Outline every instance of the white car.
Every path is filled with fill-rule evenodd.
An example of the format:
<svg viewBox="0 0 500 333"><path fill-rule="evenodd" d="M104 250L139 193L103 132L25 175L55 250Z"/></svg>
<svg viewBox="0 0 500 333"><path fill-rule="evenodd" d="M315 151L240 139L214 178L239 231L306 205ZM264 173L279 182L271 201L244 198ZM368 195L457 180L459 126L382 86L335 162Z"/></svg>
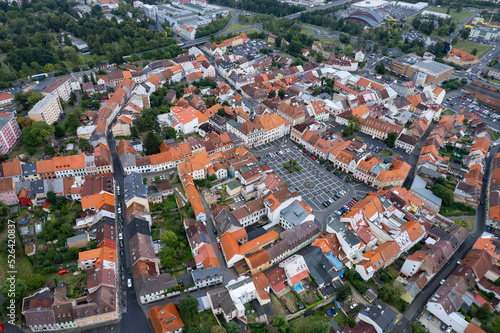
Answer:
<svg viewBox="0 0 500 333"><path fill-rule="evenodd" d="M132 286L132 280L130 279L128 279L127 282L128 287L131 288Z"/></svg>
<svg viewBox="0 0 500 333"><path fill-rule="evenodd" d="M441 286L442 285L445 283L445 279L442 279L440 282Z"/></svg>
<svg viewBox="0 0 500 333"><path fill-rule="evenodd" d="M121 208L119 206L118 210L118 214L121 214Z"/></svg>
<svg viewBox="0 0 500 333"><path fill-rule="evenodd" d="M358 303L352 303L354 304L350 305L350 308L351 310L357 307L358 305Z"/></svg>

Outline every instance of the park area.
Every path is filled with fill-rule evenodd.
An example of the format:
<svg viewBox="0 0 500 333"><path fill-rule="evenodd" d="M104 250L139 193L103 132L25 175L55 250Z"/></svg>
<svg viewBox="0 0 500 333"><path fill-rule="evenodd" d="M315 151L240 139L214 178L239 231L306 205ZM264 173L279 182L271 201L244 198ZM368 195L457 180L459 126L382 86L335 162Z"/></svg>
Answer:
<svg viewBox="0 0 500 333"><path fill-rule="evenodd" d="M476 55L479 59L480 58L489 51L491 50L492 46L473 42L460 40L456 44L452 45L454 49L455 48L469 53L472 53L475 48L476 50Z"/></svg>
<svg viewBox="0 0 500 333"><path fill-rule="evenodd" d="M462 23L470 17L472 16L473 12L471 11L464 11L464 10L457 12L457 10L455 9L450 9L448 15L450 15L452 19L456 20L460 23ZM449 8L445 7L433 7L427 10L429 11L439 13L447 14Z"/></svg>

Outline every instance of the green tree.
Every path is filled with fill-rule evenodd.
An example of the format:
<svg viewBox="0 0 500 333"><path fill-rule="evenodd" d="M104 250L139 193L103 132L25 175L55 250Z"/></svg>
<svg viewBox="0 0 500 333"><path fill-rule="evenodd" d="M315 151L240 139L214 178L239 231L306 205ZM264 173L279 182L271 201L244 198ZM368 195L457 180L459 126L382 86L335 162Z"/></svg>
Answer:
<svg viewBox="0 0 500 333"><path fill-rule="evenodd" d="M470 34L471 29L469 28L463 28L460 33L463 40L464 38L464 40L468 39L468 38Z"/></svg>
<svg viewBox="0 0 500 333"><path fill-rule="evenodd" d="M443 205L451 207L454 203L453 196L453 192L442 185L436 184L431 187L431 191L434 192L432 193L443 200Z"/></svg>
<svg viewBox="0 0 500 333"><path fill-rule="evenodd" d="M147 156L148 155L156 154L160 152L159 146L161 143L157 136L154 132L148 132L144 140L144 148L146 152Z"/></svg>
<svg viewBox="0 0 500 333"><path fill-rule="evenodd" d="M164 244L173 248L177 248L178 244L179 244L177 236L173 231L167 230L167 231L163 233L160 235L160 239Z"/></svg>
<svg viewBox="0 0 500 333"><path fill-rule="evenodd" d="M92 149L92 148L88 140L84 139L80 139L78 140L79 148L83 151L91 151Z"/></svg>
<svg viewBox="0 0 500 333"><path fill-rule="evenodd" d="M35 121L32 119L28 117L18 117L17 119L18 125L19 125L21 129L32 126L32 125Z"/></svg>
<svg viewBox="0 0 500 333"><path fill-rule="evenodd" d="M456 36L452 39L451 43L452 45L456 45L457 44L459 40L457 36Z"/></svg>
<svg viewBox="0 0 500 333"><path fill-rule="evenodd" d="M33 147L37 146L44 142L47 142L47 137L54 133L54 127L50 125L43 121L35 121L31 127L26 127L22 129L24 142Z"/></svg>
<svg viewBox="0 0 500 333"><path fill-rule="evenodd" d="M339 288L338 288L336 296L337 296L337 300L340 302L342 302L348 299L353 293L350 285L346 283L345 283Z"/></svg>
<svg viewBox="0 0 500 333"><path fill-rule="evenodd" d="M278 90L278 96L281 97L279 98L283 100L285 98L285 94L286 94L285 90L281 88L281 89Z"/></svg>
<svg viewBox="0 0 500 333"><path fill-rule="evenodd" d="M491 315L491 311L490 304L486 303L479 307L475 310L475 315L478 319L482 321L490 317Z"/></svg>
<svg viewBox="0 0 500 333"><path fill-rule="evenodd" d="M214 326L210 329L210 333L227 333L226 329L221 326L220 326L216 325L218 326Z"/></svg>
<svg viewBox="0 0 500 333"><path fill-rule="evenodd" d="M187 317L191 317L195 316L198 312L198 308L199 304L197 299L189 295L186 295L180 302L178 308L181 315Z"/></svg>
<svg viewBox="0 0 500 333"><path fill-rule="evenodd" d="M471 52L472 55L476 55L478 51L475 47Z"/></svg>
<svg viewBox="0 0 500 333"><path fill-rule="evenodd" d="M296 171L299 171L303 168L301 166L297 165L295 168Z"/></svg>
<svg viewBox="0 0 500 333"><path fill-rule="evenodd" d="M268 94L268 98L272 98L276 97L276 92L275 90L271 90Z"/></svg>
<svg viewBox="0 0 500 333"><path fill-rule="evenodd" d="M27 284L27 288L30 290L34 290L39 288L43 285L44 281L43 276L40 274L33 274L28 280Z"/></svg>
<svg viewBox="0 0 500 333"><path fill-rule="evenodd" d="M329 333L331 329L330 324L327 324L329 323L323 321L319 321L311 332L314 333Z"/></svg>
<svg viewBox="0 0 500 333"><path fill-rule="evenodd" d="M390 148L394 148L395 147L395 143L398 137L398 134L396 132L392 132L390 133L389 133L385 141L386 145Z"/></svg>
<svg viewBox="0 0 500 333"><path fill-rule="evenodd" d="M240 325L234 322L235 321L231 321L227 323L226 328L227 333L241 333L242 330Z"/></svg>
<svg viewBox="0 0 500 333"><path fill-rule="evenodd" d="M424 328L419 324L413 324L411 325L412 333L424 333L426 332Z"/></svg>
<svg viewBox="0 0 500 333"><path fill-rule="evenodd" d="M386 72L385 66L383 62L382 61L378 63L377 64L375 67L375 72L379 74L384 75Z"/></svg>
<svg viewBox="0 0 500 333"><path fill-rule="evenodd" d="M61 138L65 136L65 132L63 128L60 126L56 125L54 128L54 134L56 138Z"/></svg>
<svg viewBox="0 0 500 333"><path fill-rule="evenodd" d="M380 296L383 301L387 303L392 304L398 301L405 291L404 286L398 281L395 280L389 283L385 283L383 287L380 292Z"/></svg>
<svg viewBox="0 0 500 333"><path fill-rule="evenodd" d="M287 333L287 332L289 328L289 324L285 318L284 316L279 316L272 322L272 326L276 327L277 328L279 333Z"/></svg>
<svg viewBox="0 0 500 333"><path fill-rule="evenodd" d="M175 128L168 126L169 127L165 127L164 131L164 135L165 139L175 139L177 137L177 133L175 129Z"/></svg>
<svg viewBox="0 0 500 333"><path fill-rule="evenodd" d="M225 117L226 116L226 112L224 108L219 108L217 114L222 117Z"/></svg>
<svg viewBox="0 0 500 333"><path fill-rule="evenodd" d="M14 288L14 295L13 299L17 301L19 301L22 299L27 288L25 281L20 279L16 279L15 281ZM11 285L9 280L5 280L7 281L1 281L3 282L1 286L0 287L0 294L5 298L7 303L9 302L7 300L12 298L13 297L9 297L12 292L10 288Z"/></svg>

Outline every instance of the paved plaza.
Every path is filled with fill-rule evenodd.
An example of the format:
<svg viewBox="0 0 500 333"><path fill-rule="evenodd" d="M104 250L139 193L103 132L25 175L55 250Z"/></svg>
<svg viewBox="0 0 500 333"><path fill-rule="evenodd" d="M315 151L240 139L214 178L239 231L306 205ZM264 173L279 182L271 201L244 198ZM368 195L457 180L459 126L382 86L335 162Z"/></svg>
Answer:
<svg viewBox="0 0 500 333"><path fill-rule="evenodd" d="M272 157L264 156L261 158L267 162L283 181L292 185L301 195L304 201L308 203L313 210L320 211L327 209L321 203L329 199L336 193L341 190L349 191L350 190L343 181L330 172L326 171L325 167L306 156L296 148L284 148L281 150L283 154ZM289 173L283 166L284 162L288 164L290 159L296 160L298 165L302 166L302 170ZM270 148L269 146L263 149Z"/></svg>

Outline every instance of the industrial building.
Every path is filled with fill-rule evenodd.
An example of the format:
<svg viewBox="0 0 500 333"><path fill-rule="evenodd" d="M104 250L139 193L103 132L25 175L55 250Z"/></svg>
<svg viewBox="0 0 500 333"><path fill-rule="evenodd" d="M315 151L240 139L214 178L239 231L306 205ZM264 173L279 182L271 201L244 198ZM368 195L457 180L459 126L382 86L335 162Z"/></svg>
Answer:
<svg viewBox="0 0 500 333"><path fill-rule="evenodd" d="M449 78L453 72L453 67L430 60L425 60L421 57L415 54L408 54L393 60L390 69L394 72L412 79L416 85L421 86L428 84L437 84Z"/></svg>

